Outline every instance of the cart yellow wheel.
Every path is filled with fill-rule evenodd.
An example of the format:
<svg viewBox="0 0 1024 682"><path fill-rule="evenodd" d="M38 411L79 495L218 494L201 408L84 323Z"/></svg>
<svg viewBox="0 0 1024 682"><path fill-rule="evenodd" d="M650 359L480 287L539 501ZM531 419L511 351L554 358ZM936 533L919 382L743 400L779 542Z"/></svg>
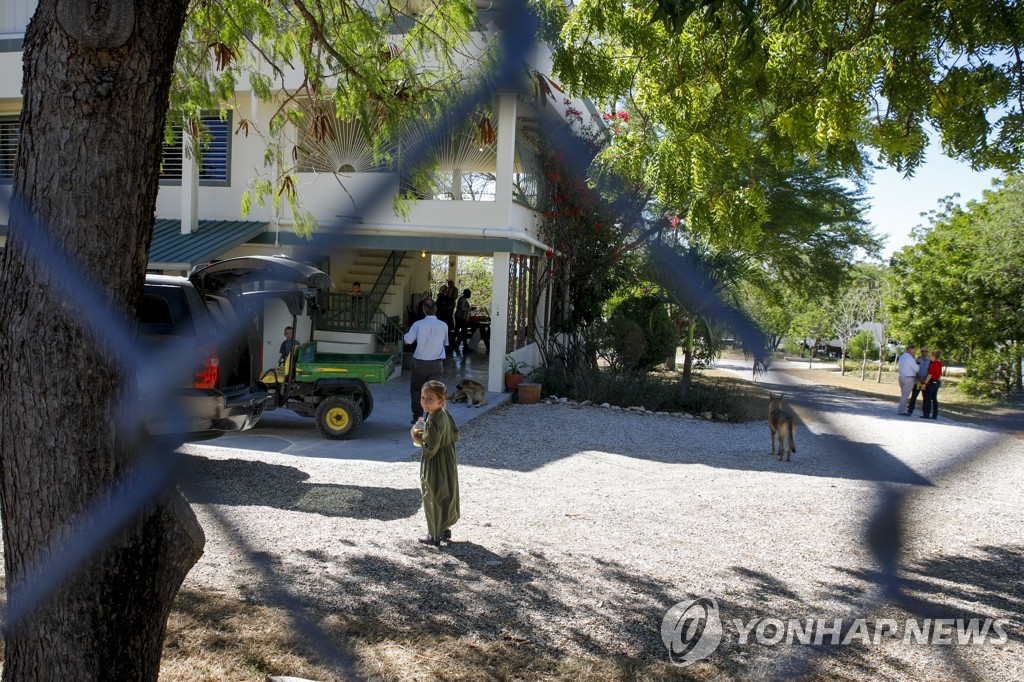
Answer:
<svg viewBox="0 0 1024 682"><path fill-rule="evenodd" d="M361 411L350 398L342 396L332 396L321 402L317 410L316 417L317 428L324 437L335 440L345 440L351 438L361 425L362 417Z"/></svg>

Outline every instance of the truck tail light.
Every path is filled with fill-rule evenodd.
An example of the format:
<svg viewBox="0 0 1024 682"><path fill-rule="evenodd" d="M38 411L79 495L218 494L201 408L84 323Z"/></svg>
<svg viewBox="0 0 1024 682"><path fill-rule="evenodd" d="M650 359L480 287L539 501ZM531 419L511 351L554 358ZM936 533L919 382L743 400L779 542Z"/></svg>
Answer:
<svg viewBox="0 0 1024 682"><path fill-rule="evenodd" d="M198 389L213 389L217 387L219 380L219 360L216 350L203 349L201 347L199 350L203 365L195 372L193 384L193 388Z"/></svg>

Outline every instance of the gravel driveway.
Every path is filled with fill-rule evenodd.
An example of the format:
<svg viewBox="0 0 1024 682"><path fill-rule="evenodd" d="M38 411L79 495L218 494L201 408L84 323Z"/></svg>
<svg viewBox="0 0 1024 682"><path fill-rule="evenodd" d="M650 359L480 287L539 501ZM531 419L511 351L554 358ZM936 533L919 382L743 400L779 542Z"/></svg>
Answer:
<svg viewBox="0 0 1024 682"><path fill-rule="evenodd" d="M395 632L427 631L474 639L502 638L569 655L669 660L661 625L670 606L702 597L714 598L723 625L721 645L685 670L696 678L839 677L846 679L1024 679L1022 632L1024 441L1019 434L943 420L936 422L896 416L896 405L771 373L765 387L783 388L800 421L792 463L771 459L765 422L735 424L570 404L506 405L465 424L459 449L463 519L453 528L455 544L439 550L415 542L426 527L419 501L417 451L409 444L407 458L393 463L301 457L196 444L184 447L193 479L188 493L208 535L207 551L184 585L262 600L286 599L312 612L356 614ZM957 644L955 619L999 619L1006 636ZM915 601L897 608L882 593L884 563L897 552L906 591ZM815 647L800 643L790 620L831 641L823 626L840 617L849 645ZM906 639L907 620L954 619L925 644ZM870 549L865 529L884 500L902 499L902 506L873 525L876 553ZM771 618L785 626L778 643ZM863 617L868 635L856 632ZM886 618L898 625L886 634Z"/></svg>

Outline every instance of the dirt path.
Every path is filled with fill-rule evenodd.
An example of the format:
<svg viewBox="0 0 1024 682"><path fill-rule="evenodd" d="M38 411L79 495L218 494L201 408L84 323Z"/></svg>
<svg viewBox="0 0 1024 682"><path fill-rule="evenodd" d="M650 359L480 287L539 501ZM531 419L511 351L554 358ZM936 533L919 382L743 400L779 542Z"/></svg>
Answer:
<svg viewBox="0 0 1024 682"><path fill-rule="evenodd" d="M775 363L773 371L799 380L836 388L858 395L892 401L894 409L900 397L899 388L891 374L884 374L881 382L876 382L874 373L868 371L865 381L861 379L859 367L848 368L844 376L835 365L817 365L812 369L808 369L806 361L794 362L782 360ZM951 390L939 390L940 415L950 420L982 426L994 424L1005 430L1024 432L1024 404L983 404L965 401L964 397ZM736 364L749 367L749 363L737 356L724 361L730 369L707 369L706 374L736 377L751 381L750 371L736 371ZM922 399L919 395L917 405L919 410Z"/></svg>

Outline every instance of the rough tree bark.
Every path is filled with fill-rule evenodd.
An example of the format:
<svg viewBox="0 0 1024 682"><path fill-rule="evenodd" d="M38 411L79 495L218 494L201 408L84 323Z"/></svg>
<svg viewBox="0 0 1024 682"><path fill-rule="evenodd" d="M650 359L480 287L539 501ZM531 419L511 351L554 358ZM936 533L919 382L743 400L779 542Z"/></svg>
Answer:
<svg viewBox="0 0 1024 682"><path fill-rule="evenodd" d="M5 398L0 401L0 485L8 601L12 604L23 587L34 583L33 568L69 547L71 527L82 512L133 471L135 426L128 422L135 379L117 363L117 353L106 330L93 332L54 281L55 265L36 262L25 240L41 224L54 248L67 255L127 325L141 290L155 210L162 134L174 58L188 0L41 0L25 36L22 132L13 191L35 220L11 219L7 249L0 264L0 376L4 377ZM189 507L173 487L155 498L7 634L3 680L157 680L167 613L183 579L202 553L203 533Z"/></svg>

